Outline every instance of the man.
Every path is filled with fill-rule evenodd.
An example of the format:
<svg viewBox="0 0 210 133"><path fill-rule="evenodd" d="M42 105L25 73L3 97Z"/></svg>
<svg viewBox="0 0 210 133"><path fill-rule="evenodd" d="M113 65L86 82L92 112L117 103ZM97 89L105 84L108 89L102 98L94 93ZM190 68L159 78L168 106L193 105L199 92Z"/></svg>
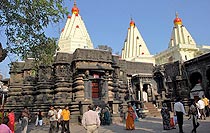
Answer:
<svg viewBox="0 0 210 133"><path fill-rule="evenodd" d="M61 116L62 110L59 106L57 109L57 133L59 130L59 126L63 124L61 124L62 122Z"/></svg>
<svg viewBox="0 0 210 133"><path fill-rule="evenodd" d="M199 110L200 116L200 118L201 120L203 115L204 117L204 121L206 119L205 108L205 104L203 100L199 98L199 99L196 105L197 105L197 107Z"/></svg>
<svg viewBox="0 0 210 133"><path fill-rule="evenodd" d="M65 132L70 133L70 127L69 127L70 113L69 108L66 104L65 106L61 113L61 119L63 120L62 123L62 131L60 132L64 133Z"/></svg>
<svg viewBox="0 0 210 133"><path fill-rule="evenodd" d="M21 133L26 133L27 131L28 123L30 114L28 109L26 108L28 107L24 107L24 109L21 113L22 120L21 121Z"/></svg>
<svg viewBox="0 0 210 133"><path fill-rule="evenodd" d="M87 133L98 133L98 129L100 125L100 120L97 112L95 111L93 111L93 105L89 105L88 107L88 111L83 114L82 123L82 124L87 131Z"/></svg>
<svg viewBox="0 0 210 133"><path fill-rule="evenodd" d="M55 133L56 131L57 117L57 112L51 104L50 109L48 113L48 116L50 120L50 126L49 133Z"/></svg>
<svg viewBox="0 0 210 133"><path fill-rule="evenodd" d="M184 133L183 130L183 126L182 128L183 124L183 115L187 115L186 114L183 104L181 102L182 99L181 98L177 98L177 99L174 105L174 115L177 116L177 119L179 127L179 133Z"/></svg>
<svg viewBox="0 0 210 133"><path fill-rule="evenodd" d="M209 106L208 108L209 104L209 99L205 97L205 94L204 96L203 94L202 99L205 105L206 117L210 116L209 115Z"/></svg>

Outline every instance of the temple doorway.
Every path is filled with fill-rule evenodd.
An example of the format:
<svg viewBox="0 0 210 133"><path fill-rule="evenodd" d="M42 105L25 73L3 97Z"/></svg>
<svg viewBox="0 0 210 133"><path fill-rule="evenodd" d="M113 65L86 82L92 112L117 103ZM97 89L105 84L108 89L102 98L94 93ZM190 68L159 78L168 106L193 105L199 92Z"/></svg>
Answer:
<svg viewBox="0 0 210 133"><path fill-rule="evenodd" d="M100 94L99 89L99 82L97 80L93 80L92 83L92 99L99 99L100 97L98 96L100 96L99 92Z"/></svg>
<svg viewBox="0 0 210 133"><path fill-rule="evenodd" d="M142 88L143 92L143 101L148 102L152 102L153 100L152 94L153 96L152 92L153 94L152 90L151 85L147 83L146 83L144 84L143 85L143 90Z"/></svg>
<svg viewBox="0 0 210 133"><path fill-rule="evenodd" d="M108 84L106 80L105 78L104 80L104 75L105 73L100 71L96 71L96 70L94 71L90 71L90 74L92 78L91 79L91 97L94 104L101 104L106 103L106 101L108 97Z"/></svg>
<svg viewBox="0 0 210 133"><path fill-rule="evenodd" d="M192 89L196 84L203 82L202 81L202 76L199 72L195 72L190 75L190 81Z"/></svg>

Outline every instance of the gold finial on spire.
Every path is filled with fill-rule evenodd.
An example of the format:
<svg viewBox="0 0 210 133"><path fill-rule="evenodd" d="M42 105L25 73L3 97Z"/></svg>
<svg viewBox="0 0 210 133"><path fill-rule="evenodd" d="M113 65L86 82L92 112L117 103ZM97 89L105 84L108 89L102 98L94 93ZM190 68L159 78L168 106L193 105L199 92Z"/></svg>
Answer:
<svg viewBox="0 0 210 133"><path fill-rule="evenodd" d="M76 6L76 0L74 0L74 6Z"/></svg>
<svg viewBox="0 0 210 133"><path fill-rule="evenodd" d="M131 16L130 26L135 26L135 22L133 20Z"/></svg>
<svg viewBox="0 0 210 133"><path fill-rule="evenodd" d="M175 13L176 18L178 18L178 12Z"/></svg>
<svg viewBox="0 0 210 133"><path fill-rule="evenodd" d="M72 13L76 15L77 17L79 13L79 10L76 5L76 0L74 0L74 7L72 9Z"/></svg>
<svg viewBox="0 0 210 133"><path fill-rule="evenodd" d="M174 20L174 25L182 25L182 21L181 18L178 17L178 12L176 12L175 16L176 14L176 18Z"/></svg>

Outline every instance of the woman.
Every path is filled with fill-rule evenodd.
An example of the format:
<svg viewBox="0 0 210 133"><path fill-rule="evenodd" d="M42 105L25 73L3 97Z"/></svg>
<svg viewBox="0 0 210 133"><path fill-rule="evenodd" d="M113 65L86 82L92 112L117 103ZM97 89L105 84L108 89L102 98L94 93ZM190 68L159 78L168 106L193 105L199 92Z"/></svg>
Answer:
<svg viewBox="0 0 210 133"><path fill-rule="evenodd" d="M192 132L196 133L196 129L199 125L198 121L197 117L198 119L198 110L196 106L196 102L194 101L191 105L189 110L190 118L188 118L192 120L192 122L193 130L190 132L194 133Z"/></svg>
<svg viewBox="0 0 210 133"><path fill-rule="evenodd" d="M163 121L163 129L166 130L170 130L171 129L170 122L170 112L169 111L166 103L163 103L161 111L161 113Z"/></svg>
<svg viewBox="0 0 210 133"><path fill-rule="evenodd" d="M126 130L134 130L135 128L134 122L135 118L135 113L133 108L130 103L129 105L128 103L128 114L126 120Z"/></svg>
<svg viewBox="0 0 210 133"><path fill-rule="evenodd" d="M111 119L110 112L108 107L105 107L104 117L104 121L105 123L103 124L107 125L110 125L111 123Z"/></svg>
<svg viewBox="0 0 210 133"><path fill-rule="evenodd" d="M15 110L11 109L8 115L9 123L8 121L8 126L12 132L13 133L14 133L15 121L15 116L14 111Z"/></svg>
<svg viewBox="0 0 210 133"><path fill-rule="evenodd" d="M8 117L4 117L3 123L1 120L0 123L0 133L12 133L12 132L8 126L9 125L7 125L9 121Z"/></svg>
<svg viewBox="0 0 210 133"><path fill-rule="evenodd" d="M38 111L37 116L35 126L39 126L38 125L42 126L43 122L42 117L43 119L43 114L40 109L39 112Z"/></svg>

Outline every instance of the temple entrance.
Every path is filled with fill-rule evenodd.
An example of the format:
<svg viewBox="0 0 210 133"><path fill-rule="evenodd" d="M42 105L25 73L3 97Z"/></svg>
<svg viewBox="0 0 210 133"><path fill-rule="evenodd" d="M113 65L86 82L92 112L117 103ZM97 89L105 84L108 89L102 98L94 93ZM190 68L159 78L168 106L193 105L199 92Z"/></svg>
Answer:
<svg viewBox="0 0 210 133"><path fill-rule="evenodd" d="M202 82L202 76L199 72L195 72L191 74L190 77L190 82L192 87L193 87L197 84Z"/></svg>
<svg viewBox="0 0 210 133"><path fill-rule="evenodd" d="M163 80L164 82L164 77L162 73L160 72L156 72L154 75L154 80L156 81L157 85L157 90L158 94L161 94L162 92L163 89L164 91L164 85Z"/></svg>
<svg viewBox="0 0 210 133"><path fill-rule="evenodd" d="M143 92L143 100L146 102L152 102L153 100L153 94L152 89L150 84L143 84L143 90L142 88Z"/></svg>
<svg viewBox="0 0 210 133"><path fill-rule="evenodd" d="M99 104L97 105L101 104L106 103L106 100L108 96L108 84L106 80L104 78L104 73L100 71L90 71L91 77L92 77L91 80L91 95L92 93L91 97L94 104Z"/></svg>
<svg viewBox="0 0 210 133"><path fill-rule="evenodd" d="M93 81L92 84L92 98L99 98L99 83L97 81Z"/></svg>

